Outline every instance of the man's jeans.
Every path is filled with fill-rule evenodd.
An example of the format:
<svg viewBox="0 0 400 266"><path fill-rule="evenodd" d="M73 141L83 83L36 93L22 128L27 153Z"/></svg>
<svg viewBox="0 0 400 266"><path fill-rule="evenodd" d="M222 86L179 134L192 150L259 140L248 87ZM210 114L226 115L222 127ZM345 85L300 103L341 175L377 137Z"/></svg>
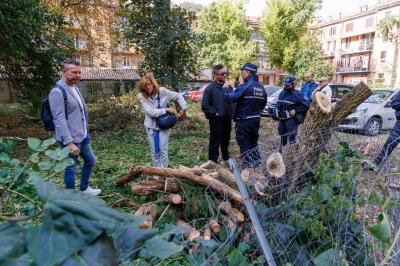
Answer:
<svg viewBox="0 0 400 266"><path fill-rule="evenodd" d="M154 130L150 128L146 128L146 130L150 147L152 160L152 166L156 167L160 167L167 168L168 166L168 152L169 136L171 132L171 129L161 130L158 131L158 142L157 144L155 140L156 134L156 130Z"/></svg>
<svg viewBox="0 0 400 266"><path fill-rule="evenodd" d="M96 159L90 144L90 137L88 134L81 143L74 143L80 150L80 155L82 158L84 163L81 172L80 186L80 190L82 191L87 189L89 185L89 179L92 173L92 170L94 166ZM74 156L70 155L70 158L74 159L74 164L65 168L64 175L64 179L65 185L67 189L75 189L75 179L77 172L78 165L79 163L78 156ZM59 144L62 148L66 146L61 143Z"/></svg>
<svg viewBox="0 0 400 266"><path fill-rule="evenodd" d="M388 138L383 147L381 151L375 160L375 164L379 166L385 162L392 152L400 142L400 120L398 120L395 125L393 129L391 130Z"/></svg>

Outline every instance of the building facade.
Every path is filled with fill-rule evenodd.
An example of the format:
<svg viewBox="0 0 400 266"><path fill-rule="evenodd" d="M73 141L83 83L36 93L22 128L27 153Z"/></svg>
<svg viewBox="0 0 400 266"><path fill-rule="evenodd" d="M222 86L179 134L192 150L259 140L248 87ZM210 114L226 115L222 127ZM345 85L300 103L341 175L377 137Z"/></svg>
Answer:
<svg viewBox="0 0 400 266"><path fill-rule="evenodd" d="M394 16L400 17L400 0L388 0L381 1L375 6L370 7L366 5L361 7L355 13L342 16L340 15L336 18L330 17L319 20L312 28L318 31L319 39L325 53L325 57L334 67L333 82L351 84L356 84L362 81L373 86L379 86L390 87L393 78L396 87L400 87L400 76L398 72L392 76L393 68L399 64L399 62L393 62L395 51L395 45L389 42L385 42L380 36L377 29L377 25L382 19Z"/></svg>

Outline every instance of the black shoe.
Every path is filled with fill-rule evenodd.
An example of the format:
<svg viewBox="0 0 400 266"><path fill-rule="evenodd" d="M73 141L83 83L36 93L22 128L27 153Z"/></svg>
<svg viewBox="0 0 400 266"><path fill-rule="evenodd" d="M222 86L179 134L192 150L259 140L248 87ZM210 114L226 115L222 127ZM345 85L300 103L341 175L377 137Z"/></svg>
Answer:
<svg viewBox="0 0 400 266"><path fill-rule="evenodd" d="M366 160L365 160L361 162L361 166L364 171L376 171L378 170L378 166L374 163L370 162Z"/></svg>

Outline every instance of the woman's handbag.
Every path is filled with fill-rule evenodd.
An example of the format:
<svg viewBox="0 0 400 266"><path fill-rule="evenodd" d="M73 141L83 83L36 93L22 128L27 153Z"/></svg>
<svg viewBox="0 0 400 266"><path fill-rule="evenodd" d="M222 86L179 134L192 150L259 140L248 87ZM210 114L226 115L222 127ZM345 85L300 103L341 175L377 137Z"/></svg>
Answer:
<svg viewBox="0 0 400 266"><path fill-rule="evenodd" d="M176 116L173 114L167 113L165 114L160 116L156 118L156 123L159 128L163 130L172 128L175 124L176 124L177 120ZM157 97L158 101L158 108L162 108L160 106L160 98L159 93Z"/></svg>

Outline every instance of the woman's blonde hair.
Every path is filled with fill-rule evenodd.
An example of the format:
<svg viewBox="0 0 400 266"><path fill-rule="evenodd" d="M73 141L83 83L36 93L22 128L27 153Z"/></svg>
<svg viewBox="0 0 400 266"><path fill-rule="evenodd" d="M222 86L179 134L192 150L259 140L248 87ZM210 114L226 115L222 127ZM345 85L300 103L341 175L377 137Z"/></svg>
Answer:
<svg viewBox="0 0 400 266"><path fill-rule="evenodd" d="M143 76L142 76L137 85L137 88L140 93L142 93L145 98L147 98L155 96L159 91L159 86L154 77L152 73L147 73ZM153 85L153 90L150 96L147 92L147 82L150 81Z"/></svg>

